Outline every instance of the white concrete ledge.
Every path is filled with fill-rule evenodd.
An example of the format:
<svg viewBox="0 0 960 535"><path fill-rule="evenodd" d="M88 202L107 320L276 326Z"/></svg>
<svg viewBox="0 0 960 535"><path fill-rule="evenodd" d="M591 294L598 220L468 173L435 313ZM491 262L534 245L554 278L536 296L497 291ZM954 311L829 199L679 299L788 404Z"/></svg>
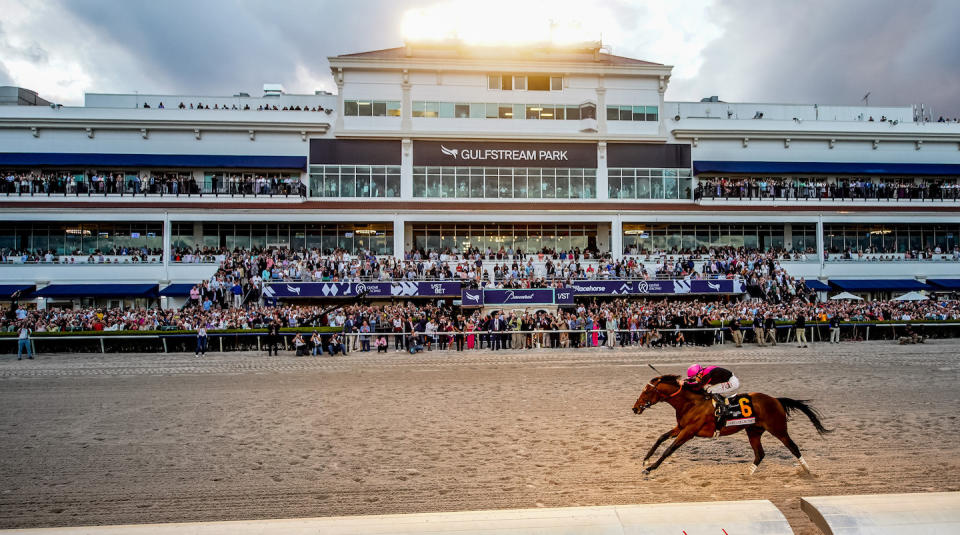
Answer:
<svg viewBox="0 0 960 535"><path fill-rule="evenodd" d="M66 535L291 535L348 535L360 534L393 535L427 534L486 535L676 535L684 532L688 535L746 534L755 535L792 535L792 530L782 513L768 500L749 501L526 509L461 512L242 521L49 528L0 531L4 534Z"/></svg>
<svg viewBox="0 0 960 535"><path fill-rule="evenodd" d="M825 535L904 535L943 535L960 533L960 492L942 492L936 493L836 496L801 498L801 509Z"/></svg>

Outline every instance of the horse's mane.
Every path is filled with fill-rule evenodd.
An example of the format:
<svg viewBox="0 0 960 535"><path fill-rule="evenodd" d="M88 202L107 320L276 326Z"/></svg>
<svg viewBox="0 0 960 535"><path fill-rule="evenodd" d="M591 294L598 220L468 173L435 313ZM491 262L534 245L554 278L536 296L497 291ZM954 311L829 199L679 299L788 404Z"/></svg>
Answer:
<svg viewBox="0 0 960 535"><path fill-rule="evenodd" d="M660 382L664 382L678 385L679 386L681 385L680 380L680 375L664 375L659 378Z"/></svg>

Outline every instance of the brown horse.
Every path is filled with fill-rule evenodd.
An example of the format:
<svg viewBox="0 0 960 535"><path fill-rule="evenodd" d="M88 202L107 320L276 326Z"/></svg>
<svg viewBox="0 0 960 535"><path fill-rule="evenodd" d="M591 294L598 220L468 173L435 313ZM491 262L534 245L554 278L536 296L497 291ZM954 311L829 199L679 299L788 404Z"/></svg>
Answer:
<svg viewBox="0 0 960 535"><path fill-rule="evenodd" d="M715 433L716 423L713 402L701 392L695 392L684 386L677 375L663 375L652 379L645 387L632 409L635 414L640 414L646 409L662 401L669 403L676 411L677 425L659 437L643 460L644 465L664 441L671 437L676 438L655 463L644 469L643 474L647 475L683 444L694 437L712 437ZM800 411L808 417L820 435L832 432L821 425L819 413L804 400L796 400L788 398L774 398L765 394L752 392L750 396L755 423L747 426L722 427L719 436L731 435L745 428L755 457L749 473L754 473L765 456L761 442L762 434L767 431L780 440L797 459L803 470L810 474L810 469L797 446L789 436L787 430L788 415L794 411Z"/></svg>

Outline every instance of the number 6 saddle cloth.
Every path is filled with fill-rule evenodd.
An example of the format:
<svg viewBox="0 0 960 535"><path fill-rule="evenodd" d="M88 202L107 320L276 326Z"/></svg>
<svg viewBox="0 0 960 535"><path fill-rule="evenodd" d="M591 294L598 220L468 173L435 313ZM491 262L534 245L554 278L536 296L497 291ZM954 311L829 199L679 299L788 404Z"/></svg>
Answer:
<svg viewBox="0 0 960 535"><path fill-rule="evenodd" d="M748 394L740 394L728 399L729 403L718 408L716 399L714 404L720 426L741 426L754 424L756 420L752 404L752 400Z"/></svg>

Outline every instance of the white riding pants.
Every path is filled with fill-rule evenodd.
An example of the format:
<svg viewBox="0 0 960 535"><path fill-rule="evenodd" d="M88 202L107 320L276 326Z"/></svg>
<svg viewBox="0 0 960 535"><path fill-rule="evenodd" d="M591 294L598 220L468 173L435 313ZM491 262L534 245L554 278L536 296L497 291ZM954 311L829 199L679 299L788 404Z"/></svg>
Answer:
<svg viewBox="0 0 960 535"><path fill-rule="evenodd" d="M726 382L710 385L707 386L705 390L711 394L718 394L728 398L736 394L736 392L740 385L739 379L735 376L731 376L731 378Z"/></svg>

